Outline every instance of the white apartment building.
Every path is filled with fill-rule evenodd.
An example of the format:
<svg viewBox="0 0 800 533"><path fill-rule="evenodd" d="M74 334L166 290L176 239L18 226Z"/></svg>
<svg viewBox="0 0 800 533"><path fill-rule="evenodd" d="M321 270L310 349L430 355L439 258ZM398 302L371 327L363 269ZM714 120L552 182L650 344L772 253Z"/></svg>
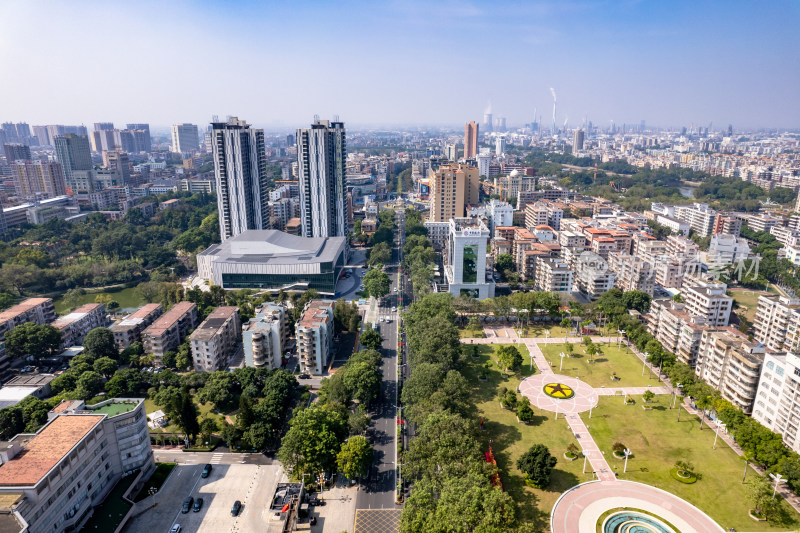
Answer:
<svg viewBox="0 0 800 533"><path fill-rule="evenodd" d="M334 331L334 302L329 300L312 300L306 304L300 319L296 325L296 334L298 353L302 370L315 375L320 375L324 372L328 365L332 351Z"/></svg>
<svg viewBox="0 0 800 533"><path fill-rule="evenodd" d="M654 291L655 273L653 269L653 262L648 259L631 255L625 252L618 252L616 253L610 253L608 259L608 266L610 270L616 274L614 285L624 291L630 291L634 290L643 291L652 296Z"/></svg>
<svg viewBox="0 0 800 533"><path fill-rule="evenodd" d="M558 242L560 246L571 248L585 248L587 245L587 240L583 233L573 232L574 231L561 230L558 235Z"/></svg>
<svg viewBox="0 0 800 533"><path fill-rule="evenodd" d="M10 362L6 352L4 340L6 333L19 325L30 322L40 325L51 322L56 319L56 315L52 299L48 298L28 298L22 302L11 307L0 313L0 378L8 371Z"/></svg>
<svg viewBox="0 0 800 533"><path fill-rule="evenodd" d="M660 342L665 350L675 355L678 360L690 366L694 367L696 363L702 332L708 328L703 317L694 317L685 310L685 304L663 299L652 300L650 310L645 317L645 321L648 332Z"/></svg>
<svg viewBox="0 0 800 533"><path fill-rule="evenodd" d="M746 215L746 222L749 228L757 232L770 232L772 227L783 225L783 220L782 218L760 213L758 214L750 215Z"/></svg>
<svg viewBox="0 0 800 533"><path fill-rule="evenodd" d="M790 351L795 352L800 348L800 338L798 338L798 330L800 330L800 299L783 296L769 296L763 295L758 297L758 305L753 326L754 331L753 336L756 341L763 344L772 352Z"/></svg>
<svg viewBox="0 0 800 533"><path fill-rule="evenodd" d="M115 342L118 349L123 350L135 342L140 341L142 331L150 325L157 318L163 313L163 308L161 304L155 303L151 303L143 306L120 321L112 325L110 329L114 336Z"/></svg>
<svg viewBox="0 0 800 533"><path fill-rule="evenodd" d="M694 242L687 238L682 236L671 235L666 238L666 254L672 258L678 260L696 260L699 252L699 247Z"/></svg>
<svg viewBox="0 0 800 533"><path fill-rule="evenodd" d="M479 299L493 298L495 285L493 281L487 279L486 267L487 263L487 245L490 234L489 230L480 219L462 218L450 219L450 226L444 270L450 293L456 296L466 294Z"/></svg>
<svg viewBox="0 0 800 533"><path fill-rule="evenodd" d="M494 234L494 228L500 226L513 226L513 216L514 210L512 206L506 202L495 199L491 199L486 207L486 212L489 224L490 231Z"/></svg>
<svg viewBox="0 0 800 533"><path fill-rule="evenodd" d="M266 303L257 310L255 316L242 326L242 339L244 347L245 366L251 367L272 369L281 367L282 361L282 356L288 333L288 318L284 307L276 304Z"/></svg>
<svg viewBox="0 0 800 533"><path fill-rule="evenodd" d="M102 502L121 477L139 470L148 475L155 469L143 399L111 399L88 407L83 401L65 400L48 413L49 422L35 434L21 434L0 445L0 496L3 512L3 531L25 533L45 533L69 531L80 531L82 526L91 515L93 508Z"/></svg>
<svg viewBox="0 0 800 533"><path fill-rule="evenodd" d="M708 251L704 262L710 266L720 266L734 264L747 259L751 257L750 248L747 243L746 239L727 234L716 234L711 236Z"/></svg>
<svg viewBox="0 0 800 533"><path fill-rule="evenodd" d="M692 230L701 237L705 237L712 234L717 215L717 211L711 208L706 204L696 202L691 205L679 205L674 207L675 218L687 222Z"/></svg>
<svg viewBox="0 0 800 533"><path fill-rule="evenodd" d="M107 324L106 309L104 304L95 303L91 303L78 307L73 311L56 319L51 325L60 330L62 337L62 349L72 346L82 344L84 338L88 332L97 327L102 327Z"/></svg>
<svg viewBox="0 0 800 533"><path fill-rule="evenodd" d="M785 246L779 253L778 257L780 258L782 251L782 255L793 264L800 267L800 245L796 245Z"/></svg>
<svg viewBox="0 0 800 533"><path fill-rule="evenodd" d="M727 327L717 330L707 330L703 332L695 368L696 375L721 392L722 397L728 400L748 415L752 413L766 348L762 345L749 342L746 336L734 328Z"/></svg>
<svg viewBox="0 0 800 533"><path fill-rule="evenodd" d="M776 237L777 241L781 243L785 247L797 245L800 241L800 230L781 226L772 226L768 232Z"/></svg>
<svg viewBox="0 0 800 533"><path fill-rule="evenodd" d="M682 294L686 304L686 309L691 315L704 317L707 324L714 326L725 326L729 323L730 314L732 309L733 299L726 295L727 284L721 283L717 283L707 282L699 285L691 285L683 289Z"/></svg>
<svg viewBox="0 0 800 533"><path fill-rule="evenodd" d="M232 306L220 306L215 309L208 316L194 331L189 337L192 351L193 365L196 372L209 372L225 369L232 358L237 352L241 342L241 325L239 317L238 307Z"/></svg>
<svg viewBox="0 0 800 533"><path fill-rule="evenodd" d="M800 453L800 400L800 357L792 353L768 354L765 355L752 414L754 419L772 431L781 435L784 444L796 452Z"/></svg>
<svg viewBox="0 0 800 533"><path fill-rule="evenodd" d="M435 222L427 221L422 223L428 232L428 237L433 247L438 251L443 250L447 242L450 226L449 222Z"/></svg>
<svg viewBox="0 0 800 533"><path fill-rule="evenodd" d="M673 217L657 214L656 213L654 220L659 224L666 227L676 234L687 235L691 228L690 224L687 222Z"/></svg>
<svg viewBox="0 0 800 533"><path fill-rule="evenodd" d="M608 268L608 262L598 254L591 251L572 251L566 248L565 258L570 268L573 272L573 290L581 293L594 301L613 287L616 279L616 274Z"/></svg>
<svg viewBox="0 0 800 533"><path fill-rule="evenodd" d="M535 273L535 285L538 291L555 292L571 292L573 284L573 272L569 268L564 260L560 258L543 257L537 259Z"/></svg>

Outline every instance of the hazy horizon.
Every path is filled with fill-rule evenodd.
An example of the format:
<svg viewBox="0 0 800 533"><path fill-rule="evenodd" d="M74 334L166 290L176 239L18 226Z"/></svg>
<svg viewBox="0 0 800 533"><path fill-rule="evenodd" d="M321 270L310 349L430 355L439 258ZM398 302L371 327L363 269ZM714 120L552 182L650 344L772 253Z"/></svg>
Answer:
<svg viewBox="0 0 800 533"><path fill-rule="evenodd" d="M32 124L75 124L145 122L161 126L185 121L205 126L213 115L236 115L262 128L287 131L310 123L315 114L328 118L337 115L354 128L397 127L455 127L472 119L480 123L489 102L495 117L506 117L509 128L533 121L534 108L545 129L552 125L552 86L558 97L557 127L574 127L587 118L597 126L645 123L666 128L694 125L741 129L800 127L800 39L795 30L800 20L800 3L786 1L763 3L737 2L565 2L485 3L442 2L429 6L422 2L349 3L345 6L314 2L286 5L262 5L257 2L143 2L121 4L86 1L47 3L36 0L0 0L0 16L6 23L0 35L0 66L7 79L0 87L0 121L26 121Z"/></svg>

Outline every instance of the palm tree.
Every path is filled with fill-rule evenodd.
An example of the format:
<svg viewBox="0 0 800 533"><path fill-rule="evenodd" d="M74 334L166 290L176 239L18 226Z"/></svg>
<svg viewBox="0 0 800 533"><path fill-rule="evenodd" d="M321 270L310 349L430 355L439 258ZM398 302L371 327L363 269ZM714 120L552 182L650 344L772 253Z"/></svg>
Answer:
<svg viewBox="0 0 800 533"><path fill-rule="evenodd" d="M702 430L704 420L705 410L712 405L712 401L711 397L707 395L703 395L695 400L695 404L701 411L701 423L698 429Z"/></svg>
<svg viewBox="0 0 800 533"><path fill-rule="evenodd" d="M745 464L743 477L742 482L743 485L745 482L748 467L750 462L753 458L754 454L748 452L743 450L743 454L739 458L744 461Z"/></svg>

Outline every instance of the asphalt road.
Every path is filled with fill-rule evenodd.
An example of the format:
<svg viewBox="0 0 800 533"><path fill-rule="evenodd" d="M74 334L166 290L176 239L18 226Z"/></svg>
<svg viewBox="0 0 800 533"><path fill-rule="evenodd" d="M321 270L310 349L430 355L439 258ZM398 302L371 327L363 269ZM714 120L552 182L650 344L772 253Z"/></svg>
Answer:
<svg viewBox="0 0 800 533"><path fill-rule="evenodd" d="M183 452L179 449L170 449L154 447L153 450L156 462L174 462L183 465L191 465L195 464L204 465L208 463L213 465L218 464L245 464L266 465L277 464L277 462L262 454L258 453L228 453L220 451L212 452L201 452L193 453Z"/></svg>
<svg viewBox="0 0 800 533"><path fill-rule="evenodd" d="M398 307L399 297L395 290L397 286L399 253L395 245L393 264L386 266L392 280L391 293L382 300L378 316L392 318L391 322L378 322L378 327L384 340L382 345L383 365L383 379L380 397L370 429L372 436L372 443L375 450L375 459L367 481L359 491L356 502L356 509L396 509L402 506L395 503L395 492L396 412L397 377L396 373L397 353L398 312L393 312L392 307ZM401 235L404 228L400 214L399 229Z"/></svg>

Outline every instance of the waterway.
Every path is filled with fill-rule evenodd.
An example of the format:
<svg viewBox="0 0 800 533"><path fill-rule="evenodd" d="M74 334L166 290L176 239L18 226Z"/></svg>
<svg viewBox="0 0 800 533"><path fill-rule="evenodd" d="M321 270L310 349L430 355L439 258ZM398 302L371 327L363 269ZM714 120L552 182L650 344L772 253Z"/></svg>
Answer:
<svg viewBox="0 0 800 533"><path fill-rule="evenodd" d="M689 198L693 198L695 197L695 193L694 192L696 187L684 184L680 187L679 188L680 193L685 197Z"/></svg>

